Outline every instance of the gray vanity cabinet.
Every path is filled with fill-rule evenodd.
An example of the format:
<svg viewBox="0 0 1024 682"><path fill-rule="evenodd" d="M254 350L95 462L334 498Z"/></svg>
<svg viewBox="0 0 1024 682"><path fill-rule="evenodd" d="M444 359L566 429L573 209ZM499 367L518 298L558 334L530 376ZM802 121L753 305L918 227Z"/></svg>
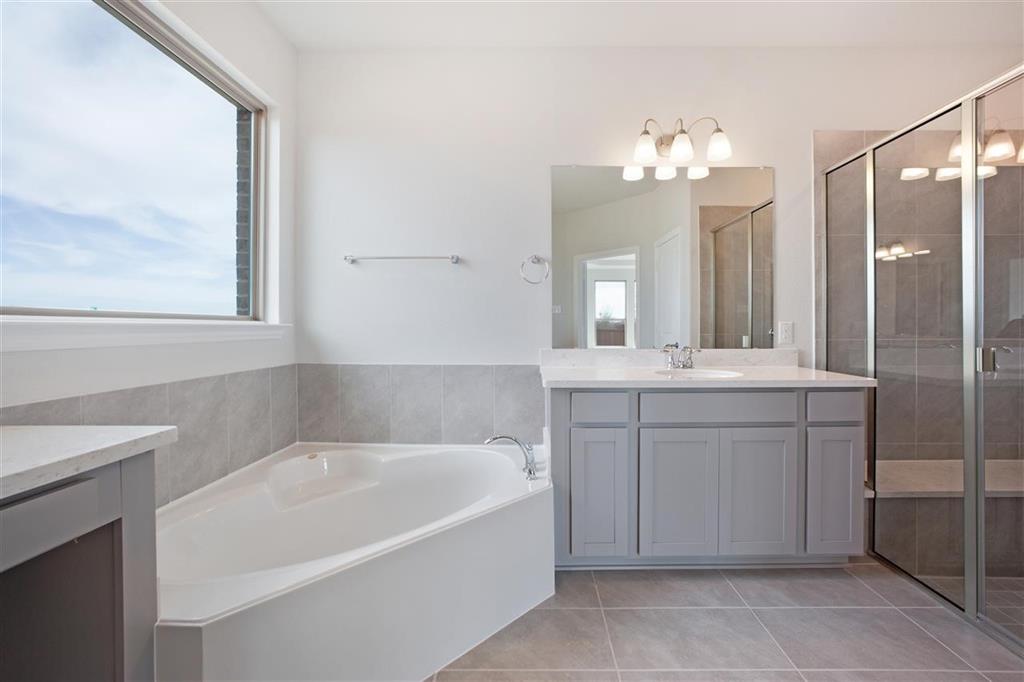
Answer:
<svg viewBox="0 0 1024 682"><path fill-rule="evenodd" d="M790 427L771 427L767 428L729 428L720 430L719 515L719 555L789 555L797 552L797 464L798 460L797 429Z"/></svg>
<svg viewBox="0 0 1024 682"><path fill-rule="evenodd" d="M628 436L626 428L572 428L570 439L571 550L573 555L589 557L621 557L627 555L628 517Z"/></svg>
<svg viewBox="0 0 1024 682"><path fill-rule="evenodd" d="M715 429L693 428L641 428L640 433L639 470L639 556L704 556L718 554L719 431Z"/></svg>
<svg viewBox="0 0 1024 682"><path fill-rule="evenodd" d="M807 553L812 554L860 554L864 545L862 510L865 448L863 428L845 426L813 427L807 428Z"/></svg>

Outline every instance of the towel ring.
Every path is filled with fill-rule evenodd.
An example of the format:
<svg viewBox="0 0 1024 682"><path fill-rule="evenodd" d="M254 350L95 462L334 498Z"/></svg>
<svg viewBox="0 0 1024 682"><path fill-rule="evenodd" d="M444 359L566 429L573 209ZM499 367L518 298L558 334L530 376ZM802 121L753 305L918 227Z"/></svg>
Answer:
<svg viewBox="0 0 1024 682"><path fill-rule="evenodd" d="M551 270L550 263L547 259L535 254L529 257L521 263L520 272L520 277L526 282L530 284L540 284L548 278ZM544 264L544 274L537 280L530 279L527 275L525 270L528 264L537 265Z"/></svg>

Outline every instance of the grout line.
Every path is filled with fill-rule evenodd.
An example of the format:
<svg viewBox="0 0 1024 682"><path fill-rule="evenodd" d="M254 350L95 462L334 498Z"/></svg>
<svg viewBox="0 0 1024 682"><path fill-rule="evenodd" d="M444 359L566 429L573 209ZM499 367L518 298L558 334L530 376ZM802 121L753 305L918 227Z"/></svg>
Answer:
<svg viewBox="0 0 1024 682"><path fill-rule="evenodd" d="M973 671L989 679L984 675L974 666L946 644L903 611L883 595L873 588L862 579L852 573L847 572L867 588L887 603L894 607L899 613L932 639L943 647L959 659Z"/></svg>
<svg viewBox="0 0 1024 682"><path fill-rule="evenodd" d="M732 582L720 568L717 572L729 585L768 635L775 645L784 656L803 681L807 682L806 678L803 674L797 667L787 652L786 652L755 611L751 608L746 600Z"/></svg>
<svg viewBox="0 0 1024 682"><path fill-rule="evenodd" d="M612 658L613 665L616 672L616 678L621 682L621 676L619 673L619 667L610 635L610 632L600 594L600 590L593 571L590 571L591 580L592 580L597 598L600 611L605 630L608 643Z"/></svg>

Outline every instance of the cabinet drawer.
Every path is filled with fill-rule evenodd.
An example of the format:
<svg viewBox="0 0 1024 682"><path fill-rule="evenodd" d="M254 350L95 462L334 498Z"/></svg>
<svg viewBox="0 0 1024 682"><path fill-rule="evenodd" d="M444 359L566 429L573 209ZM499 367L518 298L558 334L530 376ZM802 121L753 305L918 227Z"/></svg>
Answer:
<svg viewBox="0 0 1024 682"><path fill-rule="evenodd" d="M861 391L823 392L816 392L812 391L807 393L807 421L812 422L828 422L832 421L863 422L865 417L865 394Z"/></svg>
<svg viewBox="0 0 1024 682"><path fill-rule="evenodd" d="M623 392L615 393L600 393L574 392L571 396L571 418L573 422L580 423L622 423L628 421L628 394Z"/></svg>
<svg viewBox="0 0 1024 682"><path fill-rule="evenodd" d="M740 423L795 422L797 417L797 397L793 392L747 393L723 393L641 393L640 398L640 421L644 423Z"/></svg>

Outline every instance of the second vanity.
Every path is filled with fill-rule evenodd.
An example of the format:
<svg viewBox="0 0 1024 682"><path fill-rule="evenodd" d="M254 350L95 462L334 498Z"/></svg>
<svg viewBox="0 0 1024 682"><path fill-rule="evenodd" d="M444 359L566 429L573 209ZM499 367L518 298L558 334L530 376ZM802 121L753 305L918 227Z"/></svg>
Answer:
<svg viewBox="0 0 1024 682"><path fill-rule="evenodd" d="M541 363L548 404L548 425L555 498L556 563L561 567L771 563L822 563L864 553L865 424L869 389L876 385L873 379L803 368L790 364L719 365L723 361L786 362L787 355L776 351L750 352L708 351L710 366L668 372L653 351L627 351L632 361L646 366L622 366L586 351L566 362L572 352L553 352Z"/></svg>

